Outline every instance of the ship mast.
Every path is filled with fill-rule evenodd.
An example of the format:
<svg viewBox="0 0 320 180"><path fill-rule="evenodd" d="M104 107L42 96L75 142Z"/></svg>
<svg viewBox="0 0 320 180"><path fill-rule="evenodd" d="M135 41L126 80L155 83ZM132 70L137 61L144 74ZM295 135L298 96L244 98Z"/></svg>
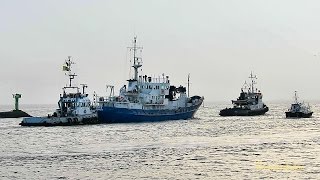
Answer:
<svg viewBox="0 0 320 180"><path fill-rule="evenodd" d="M189 92L190 86L190 72L188 75L188 97L190 97L189 94L190 90Z"/></svg>
<svg viewBox="0 0 320 180"><path fill-rule="evenodd" d="M295 104L298 104L298 100L297 91L295 91L295 95L294 100L295 98Z"/></svg>
<svg viewBox="0 0 320 180"><path fill-rule="evenodd" d="M137 57L136 56L137 52L135 52L139 49L144 49L141 47L137 47L137 42L136 44L137 38L135 35L133 43L133 47L129 47L131 51L132 49L133 51L133 66L132 66L134 69L134 80L136 80L137 82L138 78L138 70L141 66L142 68L142 66L141 62L142 64L141 58Z"/></svg>
<svg viewBox="0 0 320 180"><path fill-rule="evenodd" d="M254 84L256 84L255 79L257 79L256 75L253 75L252 71L249 78L251 79L251 89L252 87L251 92L254 93Z"/></svg>
<svg viewBox="0 0 320 180"><path fill-rule="evenodd" d="M71 56L68 56L68 60L66 60L65 65L63 67L63 71L67 71L68 72L69 80L69 88L73 87L72 86L72 80L76 77L74 76L78 76L76 74L71 72L71 68L72 64L76 64L75 63L71 61Z"/></svg>

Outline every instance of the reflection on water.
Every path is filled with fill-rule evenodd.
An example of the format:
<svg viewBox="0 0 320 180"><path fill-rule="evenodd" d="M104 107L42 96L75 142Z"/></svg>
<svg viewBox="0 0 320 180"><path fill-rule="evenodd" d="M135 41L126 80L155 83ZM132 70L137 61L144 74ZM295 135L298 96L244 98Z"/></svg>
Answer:
<svg viewBox="0 0 320 180"><path fill-rule="evenodd" d="M251 117L222 117L218 116L219 109L225 108L227 105L205 104L209 107L201 107L195 119L154 123L109 124L65 127L20 127L18 124L22 119L0 119L0 126L0 173L0 179L131 179L231 179L260 178L275 179L294 178L299 179L320 177L320 133L319 129L320 107L314 105L314 118L306 119L285 119L284 111L288 108L288 104L269 104L270 110L265 116ZM25 106L24 110L33 115L45 115L53 111L56 106Z"/></svg>

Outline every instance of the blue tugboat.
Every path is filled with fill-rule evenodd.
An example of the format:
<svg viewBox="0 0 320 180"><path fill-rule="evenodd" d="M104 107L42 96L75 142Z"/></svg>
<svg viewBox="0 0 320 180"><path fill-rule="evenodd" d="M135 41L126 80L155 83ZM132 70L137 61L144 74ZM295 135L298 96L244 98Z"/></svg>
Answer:
<svg viewBox="0 0 320 180"><path fill-rule="evenodd" d="M97 103L100 105L97 107L98 119L104 123L119 123L142 122L150 122L172 120L188 119L193 118L198 109L201 105L205 97L195 96L189 97L189 82L188 85L188 95L185 87L181 86L177 87L170 85L169 76L161 75L163 76L155 78L145 75L138 75L139 70L142 66L142 62L141 58L136 56L138 50L143 48L137 46L137 41L135 36L133 43L133 47L129 47L133 52L133 59L134 77L128 80L128 86L124 85L120 90L120 94L118 96L114 96L114 86L107 86L107 90L110 89L110 95L107 97L97 97ZM188 83L189 81L189 75L188 77Z"/></svg>

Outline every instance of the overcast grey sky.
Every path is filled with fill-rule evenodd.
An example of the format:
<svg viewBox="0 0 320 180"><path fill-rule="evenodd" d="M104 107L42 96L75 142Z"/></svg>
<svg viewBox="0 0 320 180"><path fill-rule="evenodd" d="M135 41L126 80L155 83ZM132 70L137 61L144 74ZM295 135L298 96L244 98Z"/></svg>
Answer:
<svg viewBox="0 0 320 180"><path fill-rule="evenodd" d="M320 53L320 1L316 0L183 0L67 0L2 0L0 8L0 104L12 104L12 93L22 93L22 104L55 104L58 100L61 88L68 82L62 71L62 64L69 54L75 60L79 83L87 83L89 87L88 92L97 91L101 96L104 92L106 83L115 85L116 93L129 77L129 59L127 59L127 49L135 33L138 37L138 43L144 47L142 56L144 74L153 75L168 74L175 85L186 85L187 75L191 73L191 94L204 95L207 101L229 101L237 97L242 85L252 70L258 77L258 87L262 90L265 100L290 100L297 89L301 97L308 100L320 100L320 56L313 56Z"/></svg>

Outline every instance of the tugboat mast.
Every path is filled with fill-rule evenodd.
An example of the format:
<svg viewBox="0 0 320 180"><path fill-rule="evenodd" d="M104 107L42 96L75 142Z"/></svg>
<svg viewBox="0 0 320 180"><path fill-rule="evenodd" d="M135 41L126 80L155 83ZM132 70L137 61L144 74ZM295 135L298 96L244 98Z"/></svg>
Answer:
<svg viewBox="0 0 320 180"><path fill-rule="evenodd" d="M252 87L251 92L254 93L254 84L256 84L255 79L257 79L256 75L253 75L252 71L249 78L251 79L251 89Z"/></svg>
<svg viewBox="0 0 320 180"><path fill-rule="evenodd" d="M71 68L72 64L76 64L75 63L71 61L71 56L68 56L68 60L66 60L65 65L63 67L63 71L68 71L69 81L69 88L72 88L72 80L76 77L74 76L78 76L74 73L72 75Z"/></svg>
<svg viewBox="0 0 320 180"><path fill-rule="evenodd" d="M138 70L141 66L142 67L141 61L138 60L142 58L136 57L136 51L139 49L143 49L143 47L137 47L136 41L137 37L136 35L134 38L133 45L133 47L129 47L131 51L132 49L133 51L133 66L132 66L134 69L134 80L136 80L137 82L138 78Z"/></svg>
<svg viewBox="0 0 320 180"><path fill-rule="evenodd" d="M188 75L188 97L190 97L189 94L190 90L189 92L190 86L190 72Z"/></svg>
<svg viewBox="0 0 320 180"><path fill-rule="evenodd" d="M298 100L297 91L295 91L295 98L294 96L295 100L295 104L298 104Z"/></svg>

